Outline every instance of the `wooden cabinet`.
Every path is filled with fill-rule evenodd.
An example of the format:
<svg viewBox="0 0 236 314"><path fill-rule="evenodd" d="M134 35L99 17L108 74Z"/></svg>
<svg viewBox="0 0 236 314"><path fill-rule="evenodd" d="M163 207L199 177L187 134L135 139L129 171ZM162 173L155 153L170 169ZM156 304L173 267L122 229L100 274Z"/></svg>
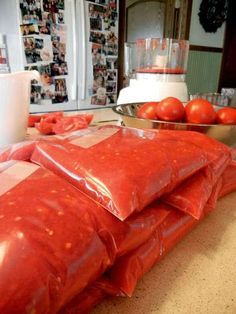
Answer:
<svg viewBox="0 0 236 314"><path fill-rule="evenodd" d="M236 60L235 56L236 50L236 20L235 16L236 8L236 1L234 0L229 0L229 4L228 15L226 23L225 42L224 40L223 54L219 84L219 88L218 86L219 92L223 87L232 88L236 88Z"/></svg>

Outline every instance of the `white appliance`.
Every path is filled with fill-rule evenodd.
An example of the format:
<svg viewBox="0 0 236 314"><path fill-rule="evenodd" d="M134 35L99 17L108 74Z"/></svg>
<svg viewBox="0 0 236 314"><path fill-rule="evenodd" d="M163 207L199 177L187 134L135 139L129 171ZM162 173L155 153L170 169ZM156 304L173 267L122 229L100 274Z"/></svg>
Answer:
<svg viewBox="0 0 236 314"><path fill-rule="evenodd" d="M139 39L133 44L127 44L125 53L126 61L125 63L126 67L125 71L127 76L129 77L129 86L122 89L120 92L117 103L120 104L134 103L154 101L159 101L166 97L172 96L178 98L183 102L187 102L189 97L185 79L189 46L188 41L163 38L148 38L146 39Z"/></svg>
<svg viewBox="0 0 236 314"><path fill-rule="evenodd" d="M46 112L51 111L102 108L116 104L117 96L117 82L118 36L118 14L119 0L40 0L0 0L0 33L5 36L8 53L10 71L15 72L25 70L38 70L41 75L41 82L32 81L31 90L31 99L30 112Z"/></svg>

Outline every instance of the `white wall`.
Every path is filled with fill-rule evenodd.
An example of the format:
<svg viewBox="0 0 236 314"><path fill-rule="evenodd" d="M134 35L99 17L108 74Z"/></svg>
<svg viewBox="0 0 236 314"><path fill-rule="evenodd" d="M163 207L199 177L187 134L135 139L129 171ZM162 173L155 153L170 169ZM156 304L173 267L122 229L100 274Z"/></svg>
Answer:
<svg viewBox="0 0 236 314"><path fill-rule="evenodd" d="M6 36L6 41L7 45L10 68L12 72L23 70L23 63L24 59L21 39L19 26L20 22L19 15L19 2L16 0L0 0L0 33Z"/></svg>
<svg viewBox="0 0 236 314"><path fill-rule="evenodd" d="M133 42L137 39L142 38L156 37L159 38L163 37L164 33L164 27L165 7L165 3L153 1L148 1L150 2L137 3L137 5L129 8L128 12L128 16L127 18L128 22L127 41L129 42Z"/></svg>
<svg viewBox="0 0 236 314"><path fill-rule="evenodd" d="M199 17L198 15L200 4L202 0L193 0L192 3L192 11L190 29L190 37L189 35L190 44L195 45L205 46L212 47L222 48L223 46L225 27L225 23L219 28L217 29L216 33L208 33L204 30L199 21Z"/></svg>

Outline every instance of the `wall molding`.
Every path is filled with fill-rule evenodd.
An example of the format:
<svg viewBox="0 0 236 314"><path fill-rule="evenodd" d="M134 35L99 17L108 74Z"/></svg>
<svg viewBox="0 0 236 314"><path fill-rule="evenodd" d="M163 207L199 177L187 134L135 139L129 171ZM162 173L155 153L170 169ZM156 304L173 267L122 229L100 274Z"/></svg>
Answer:
<svg viewBox="0 0 236 314"><path fill-rule="evenodd" d="M211 47L206 46L192 45L190 43L190 50L192 51L196 51L211 52L223 53L223 48Z"/></svg>

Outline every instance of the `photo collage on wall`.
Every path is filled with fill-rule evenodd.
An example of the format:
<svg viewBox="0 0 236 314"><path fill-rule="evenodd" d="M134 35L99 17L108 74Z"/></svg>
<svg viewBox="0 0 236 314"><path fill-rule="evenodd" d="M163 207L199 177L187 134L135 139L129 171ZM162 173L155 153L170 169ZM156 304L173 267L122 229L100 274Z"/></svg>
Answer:
<svg viewBox="0 0 236 314"><path fill-rule="evenodd" d="M91 43L93 71L93 87L91 92L90 90L91 98L91 105L100 105L102 106L115 104L117 99L117 69L118 47L118 13L117 0L89 0L88 8L89 14L89 23L90 27L89 32L89 42Z"/></svg>
<svg viewBox="0 0 236 314"><path fill-rule="evenodd" d="M67 62L65 61L66 51L66 26L64 23L64 13L65 7L64 0L19 0L21 16L21 23L20 28L26 63L25 66L25 70L38 70L41 77L41 83L33 79L31 86L31 104L43 105L44 104L53 104L67 102L68 98L66 82L66 76L68 72Z"/></svg>

